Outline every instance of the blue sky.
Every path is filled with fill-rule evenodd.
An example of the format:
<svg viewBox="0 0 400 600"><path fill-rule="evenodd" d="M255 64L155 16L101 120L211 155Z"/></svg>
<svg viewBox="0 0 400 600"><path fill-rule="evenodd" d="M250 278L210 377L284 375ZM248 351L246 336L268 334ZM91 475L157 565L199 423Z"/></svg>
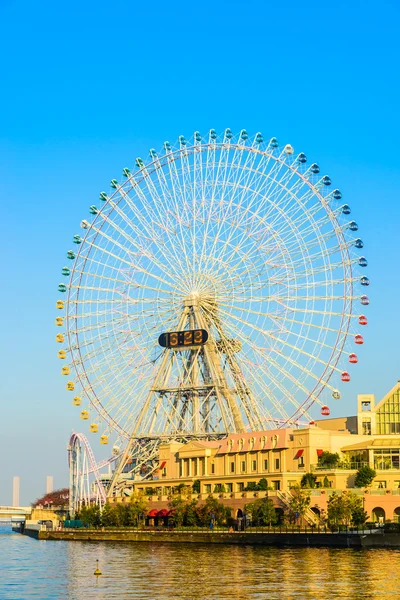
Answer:
<svg viewBox="0 0 400 600"><path fill-rule="evenodd" d="M319 163L345 195L359 226L369 264L370 290L369 325L357 367L339 405L335 405L336 414L354 413L356 394L372 392L379 398L400 378L398 300L400 293L399 275L398 226L400 220L398 150L399 131L398 36L399 6L397 2L273 2L268 0L181 2L73 1L65 3L0 0L1 48L0 147L2 271L1 318L1 371L0 504L11 503L12 475L21 475L21 503L29 503L45 491L45 476L52 473L57 488L68 484L66 448L71 429L80 429L80 421L61 380L54 341L55 303L60 274L71 239L100 191L138 156L182 134L229 127L276 137Z"/></svg>

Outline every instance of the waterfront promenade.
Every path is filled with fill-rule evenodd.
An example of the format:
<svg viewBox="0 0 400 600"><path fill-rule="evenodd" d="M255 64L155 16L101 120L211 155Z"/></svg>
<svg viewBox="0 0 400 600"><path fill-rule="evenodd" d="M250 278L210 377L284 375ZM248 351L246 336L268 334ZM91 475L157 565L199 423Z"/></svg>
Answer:
<svg viewBox="0 0 400 600"><path fill-rule="evenodd" d="M44 528L27 526L23 534L38 540L136 542L177 543L235 545L247 545L285 547L321 547L344 548L400 548L400 534L387 532L383 530L359 530L351 529L347 531L333 532L328 530L318 531L312 528L301 528L289 530L283 529L268 529L248 530L241 532L230 532L225 529L216 531L192 529L153 530L149 529L124 528L90 529L86 528L55 530L48 530Z"/></svg>

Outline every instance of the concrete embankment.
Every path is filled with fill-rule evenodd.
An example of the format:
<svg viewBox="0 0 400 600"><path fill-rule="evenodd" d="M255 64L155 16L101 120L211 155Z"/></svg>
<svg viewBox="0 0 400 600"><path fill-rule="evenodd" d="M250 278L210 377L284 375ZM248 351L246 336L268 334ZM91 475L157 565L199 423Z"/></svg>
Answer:
<svg viewBox="0 0 400 600"><path fill-rule="evenodd" d="M182 532L173 531L163 532L159 531L113 530L106 531L85 529L75 530L50 531L27 529L23 533L37 540L97 541L132 542L177 543L252 545L260 545L282 547L316 547L371 548L400 548L400 534L394 534L370 533L366 534L328 533L257 533L237 532L233 533L215 532Z"/></svg>

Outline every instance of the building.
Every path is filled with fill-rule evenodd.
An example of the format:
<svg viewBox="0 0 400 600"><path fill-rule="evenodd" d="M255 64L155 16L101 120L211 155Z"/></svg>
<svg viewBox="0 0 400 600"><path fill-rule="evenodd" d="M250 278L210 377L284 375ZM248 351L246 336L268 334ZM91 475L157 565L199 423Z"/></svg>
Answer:
<svg viewBox="0 0 400 600"><path fill-rule="evenodd" d="M267 496L274 500L276 507L284 508L290 498L290 489L300 482L305 473L313 472L317 479L317 487L311 490L311 510L317 515L326 510L329 497L334 491L350 490L362 496L365 509L372 521L391 520L400 521L400 381L377 405L373 395L359 394L357 416L320 420L306 427L295 429L289 428L231 435L220 441L191 441L187 444L173 443L160 446L159 466L150 479L131 482L127 480L127 487L146 494L149 499L149 508L164 508L173 489L180 484L191 486L195 480L201 489L197 495L200 501L212 495L240 512L252 498ZM376 476L371 486L366 489L354 488L354 481L357 470L361 465L368 465L376 470ZM318 459L324 451L339 454L340 462L333 468L326 468ZM250 491L262 478L268 482L268 491ZM125 498L121 497L114 500L121 501Z"/></svg>

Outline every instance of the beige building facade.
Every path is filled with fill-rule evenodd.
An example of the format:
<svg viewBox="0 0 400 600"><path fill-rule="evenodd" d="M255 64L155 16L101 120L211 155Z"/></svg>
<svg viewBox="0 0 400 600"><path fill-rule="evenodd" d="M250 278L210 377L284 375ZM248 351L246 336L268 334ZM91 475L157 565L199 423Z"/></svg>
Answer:
<svg viewBox="0 0 400 600"><path fill-rule="evenodd" d="M284 508L290 498L290 491L293 486L299 485L305 473L313 473L316 477L316 488L311 490L311 508L316 515L326 510L328 497L335 491L349 490L362 496L365 509L371 520L400 520L400 382L376 405L374 395L363 394L358 396L357 416L316 421L313 425L296 429L287 428L232 435L217 441L192 441L186 444L173 443L160 446L159 469L155 471L150 479L126 483L136 491L146 494L149 499L149 508L165 508L172 491L180 484L191 487L196 480L201 489L196 494L200 502L211 495L240 511L252 498L268 496L273 499L277 507ZM365 489L353 487L357 469L367 464L377 472L371 486ZM319 458L326 451L339 454L340 463L334 468L326 468L321 465ZM267 480L268 490L248 490L261 479ZM123 496L114 500L123 501Z"/></svg>

